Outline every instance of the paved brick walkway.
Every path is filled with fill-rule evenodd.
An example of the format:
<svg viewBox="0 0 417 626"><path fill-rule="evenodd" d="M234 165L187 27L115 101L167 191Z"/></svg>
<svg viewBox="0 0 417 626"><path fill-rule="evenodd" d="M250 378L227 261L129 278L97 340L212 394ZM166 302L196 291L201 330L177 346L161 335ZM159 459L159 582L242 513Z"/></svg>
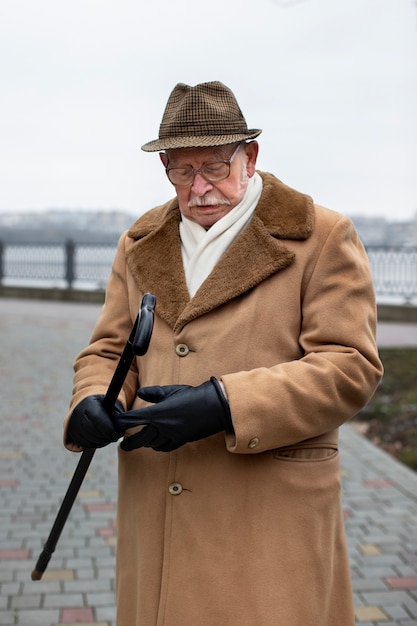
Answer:
<svg viewBox="0 0 417 626"><path fill-rule="evenodd" d="M0 384L0 626L115 626L114 587L116 472L116 446L110 446L97 452L54 554L41 581L31 581L31 575L79 457L64 450L61 442L63 417L66 411L71 389L73 359L87 341L99 309L97 305L58 303L0 299ZM348 426L343 426L341 437L341 455L343 474L343 503L351 560L357 622L363 626L417 626L417 475L375 447ZM417 345L417 327L411 325L381 324L378 331L379 345Z"/></svg>

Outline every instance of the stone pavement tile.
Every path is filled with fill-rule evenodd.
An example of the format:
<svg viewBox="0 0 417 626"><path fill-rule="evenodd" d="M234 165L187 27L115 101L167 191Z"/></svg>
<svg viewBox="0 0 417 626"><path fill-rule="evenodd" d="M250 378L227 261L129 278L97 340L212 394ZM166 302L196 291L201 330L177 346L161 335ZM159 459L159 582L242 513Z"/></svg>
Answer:
<svg viewBox="0 0 417 626"><path fill-rule="evenodd" d="M5 611L1 610L0 613L0 624L3 626L13 626L16 624L15 617L15 612L11 611Z"/></svg>
<svg viewBox="0 0 417 626"><path fill-rule="evenodd" d="M69 623L65 622L60 622L60 624L58 625L53 625L56 626L60 626L60 625L65 623L66 625L67 626L107 626L109 622L95 622L97 621L91 622L82 622L76 621L78 622L73 622Z"/></svg>
<svg viewBox="0 0 417 626"><path fill-rule="evenodd" d="M109 547L113 547L116 548L117 544L117 537L115 536L110 536L112 537L108 537L105 541L105 545Z"/></svg>
<svg viewBox="0 0 417 626"><path fill-rule="evenodd" d="M43 610L19 611L17 614L18 620L16 623L20 626L43 626L50 625L59 624L59 609L41 609Z"/></svg>
<svg viewBox="0 0 417 626"><path fill-rule="evenodd" d="M93 606L97 609L99 607L106 607L110 605L114 602L114 597L113 593L107 592L109 593L105 593L88 592L86 595L86 600L89 606Z"/></svg>
<svg viewBox="0 0 417 626"><path fill-rule="evenodd" d="M405 578L410 576L414 576L416 573L416 569L415 567L411 567L408 565L404 565L396 568L400 577L404 577ZM404 560L406 555L403 555Z"/></svg>
<svg viewBox="0 0 417 626"><path fill-rule="evenodd" d="M388 567L383 568L377 567L374 568L370 567L362 567L355 565L354 571L358 573L359 578L383 580L388 577L394 577L396 572L394 568Z"/></svg>
<svg viewBox="0 0 417 626"><path fill-rule="evenodd" d="M5 561L9 561L13 562L17 559L24 560L26 561L28 559L30 552L28 549L11 548L7 549L0 549L0 560Z"/></svg>
<svg viewBox="0 0 417 626"><path fill-rule="evenodd" d="M63 583L63 588L65 592L73 593L74 592L84 592L88 593L97 592L108 592L112 591L112 586L111 581L107 578L95 578L88 581L88 586L84 580L75 580Z"/></svg>
<svg viewBox="0 0 417 626"><path fill-rule="evenodd" d="M114 604L106 607L97 607L96 610L97 619L105 622L112 625L115 624L116 618L116 608Z"/></svg>
<svg viewBox="0 0 417 626"><path fill-rule="evenodd" d="M366 591L361 594L366 604L370 604L388 606L394 604L409 606L412 600L406 591L397 591ZM417 612L414 616L417 617ZM415 608L417 609L417 605Z"/></svg>
<svg viewBox="0 0 417 626"><path fill-rule="evenodd" d="M417 576L411 576L409 577L387 578L385 580L388 586L393 589L417 589Z"/></svg>
<svg viewBox="0 0 417 626"><path fill-rule="evenodd" d="M80 489L80 490L77 497L81 499L86 498L86 499L90 499L102 497L102 491L98 489L94 490L90 489L89 491Z"/></svg>
<svg viewBox="0 0 417 626"><path fill-rule="evenodd" d="M59 622L63 624L74 623L80 623L90 624L94 622L94 617L93 610L89 607L83 607L81 608L63 608L61 612L61 622Z"/></svg>
<svg viewBox="0 0 417 626"><path fill-rule="evenodd" d="M354 592L382 590L387 590L387 586L382 579L375 577L370 578L352 578L352 588Z"/></svg>
<svg viewBox="0 0 417 626"><path fill-rule="evenodd" d="M63 593L51 594L47 594L44 599L44 606L47 608L61 607L76 608L83 607L84 602L83 593Z"/></svg>
<svg viewBox="0 0 417 626"><path fill-rule="evenodd" d="M381 548L374 544L363 544L358 546L359 550L362 554L370 556L373 555L380 555L382 552Z"/></svg>
<svg viewBox="0 0 417 626"><path fill-rule="evenodd" d="M355 607L355 617L357 622L371 622L384 620L388 621L389 617L377 606L366 606L362 607Z"/></svg>
<svg viewBox="0 0 417 626"><path fill-rule="evenodd" d="M42 576L42 582L51 581L63 581L74 580L75 576L75 572L74 569L55 569L51 567L44 572Z"/></svg>
<svg viewBox="0 0 417 626"><path fill-rule="evenodd" d="M385 610L389 615L391 619L399 620L410 619L410 614L403 605L397 605L393 604L395 605L390 605L385 607Z"/></svg>

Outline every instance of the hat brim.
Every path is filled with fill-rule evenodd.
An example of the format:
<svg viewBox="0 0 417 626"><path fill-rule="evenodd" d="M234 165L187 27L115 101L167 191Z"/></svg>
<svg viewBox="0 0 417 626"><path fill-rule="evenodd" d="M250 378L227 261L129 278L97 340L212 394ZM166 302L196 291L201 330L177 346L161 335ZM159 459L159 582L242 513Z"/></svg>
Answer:
<svg viewBox="0 0 417 626"><path fill-rule="evenodd" d="M147 152L153 152L171 149L209 147L214 147L234 143L241 141L253 139L260 135L263 130L257 129L251 129L244 133L225 135L195 136L179 136L151 141L143 145L141 149Z"/></svg>

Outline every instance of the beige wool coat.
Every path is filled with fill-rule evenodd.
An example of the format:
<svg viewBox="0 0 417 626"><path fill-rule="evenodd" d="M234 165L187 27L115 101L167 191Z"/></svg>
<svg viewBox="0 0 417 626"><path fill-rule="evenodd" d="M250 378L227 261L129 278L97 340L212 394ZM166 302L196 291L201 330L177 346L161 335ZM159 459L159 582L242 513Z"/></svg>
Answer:
<svg viewBox="0 0 417 626"><path fill-rule="evenodd" d="M350 220L313 203L310 197L291 190L270 174L263 174L263 192L252 221L228 249L191 301L183 273L179 228L180 215L176 199L143 215L120 241L102 310L90 344L76 360L73 407L86 395L105 392L145 291L154 293L157 301L153 334L147 354L135 360L120 399L126 407L142 405L135 396L138 385L199 384L214 375L223 381L228 396L235 433L219 434L164 454L145 448L130 452L119 451L119 485L117 566L118 626L350 626L354 623L348 562L340 498L341 484L338 451L338 427L360 410L371 397L383 373L375 342L375 301L367 257Z"/></svg>

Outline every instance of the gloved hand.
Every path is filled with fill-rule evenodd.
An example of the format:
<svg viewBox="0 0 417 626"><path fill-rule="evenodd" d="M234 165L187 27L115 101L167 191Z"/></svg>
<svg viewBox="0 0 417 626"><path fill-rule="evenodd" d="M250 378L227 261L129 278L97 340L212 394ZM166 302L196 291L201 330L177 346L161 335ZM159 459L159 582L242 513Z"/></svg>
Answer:
<svg viewBox="0 0 417 626"><path fill-rule="evenodd" d="M114 420L115 416L124 412L123 406L117 400L111 416L103 406L104 395L90 395L83 399L75 408L70 418L68 425L68 437L81 448L100 448L105 446L112 442L116 441L123 435L124 431L119 431Z"/></svg>
<svg viewBox="0 0 417 626"><path fill-rule="evenodd" d="M181 385L144 387L138 390L138 396L144 400L155 404L144 408L130 411L115 417L118 429L124 431L134 426L146 425L141 431L125 438L121 444L122 450L129 451L141 447L151 447L157 451L172 451L184 444L204 438L225 430L233 431L231 416L229 406L218 381L213 376L210 380L196 387Z"/></svg>

